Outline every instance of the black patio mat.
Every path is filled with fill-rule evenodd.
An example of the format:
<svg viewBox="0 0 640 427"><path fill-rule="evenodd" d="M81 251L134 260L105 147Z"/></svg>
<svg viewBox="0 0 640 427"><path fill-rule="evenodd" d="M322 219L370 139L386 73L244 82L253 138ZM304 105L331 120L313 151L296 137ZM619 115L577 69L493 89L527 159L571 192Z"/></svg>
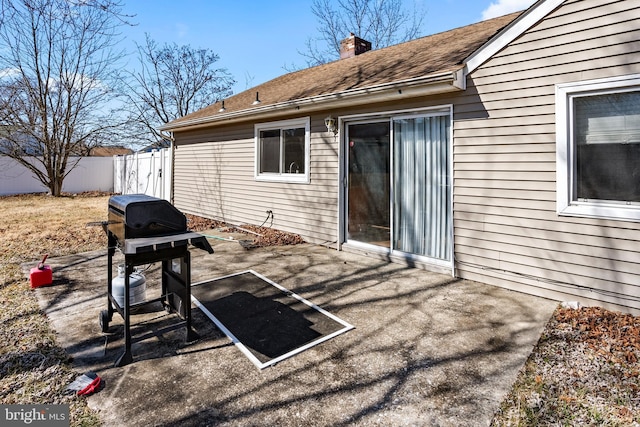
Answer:
<svg viewBox="0 0 640 427"><path fill-rule="evenodd" d="M262 369L354 328L353 326L268 279L252 270L193 284L191 291L193 301L234 343L258 368Z"/></svg>

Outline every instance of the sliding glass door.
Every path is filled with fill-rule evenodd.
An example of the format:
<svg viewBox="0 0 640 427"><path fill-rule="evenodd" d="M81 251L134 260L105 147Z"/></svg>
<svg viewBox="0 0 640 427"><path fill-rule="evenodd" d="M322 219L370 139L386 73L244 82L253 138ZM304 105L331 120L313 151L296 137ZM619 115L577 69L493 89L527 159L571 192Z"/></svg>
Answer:
<svg viewBox="0 0 640 427"><path fill-rule="evenodd" d="M452 241L451 233L450 116L446 114L398 116L376 121L346 124L347 186L345 201L347 242L362 243L386 250L450 262Z"/></svg>

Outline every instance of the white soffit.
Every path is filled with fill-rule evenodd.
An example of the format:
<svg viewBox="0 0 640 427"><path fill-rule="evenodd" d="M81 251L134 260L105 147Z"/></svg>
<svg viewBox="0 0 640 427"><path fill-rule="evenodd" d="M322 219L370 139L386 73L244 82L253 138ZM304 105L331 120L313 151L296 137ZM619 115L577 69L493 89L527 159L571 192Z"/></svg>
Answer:
<svg viewBox="0 0 640 427"><path fill-rule="evenodd" d="M469 74L517 38L526 31L535 25L550 13L560 6L566 0L541 0L526 11L514 21L501 31L498 35L467 58L465 69L465 74Z"/></svg>

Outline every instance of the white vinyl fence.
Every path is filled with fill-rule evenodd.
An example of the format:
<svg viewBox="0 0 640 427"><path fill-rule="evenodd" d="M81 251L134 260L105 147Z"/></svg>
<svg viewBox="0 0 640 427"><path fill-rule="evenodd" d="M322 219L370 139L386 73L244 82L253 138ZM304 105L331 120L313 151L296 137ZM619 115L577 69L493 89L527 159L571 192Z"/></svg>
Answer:
<svg viewBox="0 0 640 427"><path fill-rule="evenodd" d="M171 176L172 172L171 153L170 149L160 149L144 153L137 153L125 156L114 156L113 168L114 184L114 192L124 194L145 194L170 201L171 191Z"/></svg>
<svg viewBox="0 0 640 427"><path fill-rule="evenodd" d="M78 163L64 180L62 191L66 193L78 193L88 191L97 191L112 192L114 187L113 159L109 157L81 157ZM50 190L34 177L29 169L7 156L0 156L0 195L6 195L36 193L46 193ZM79 158L71 158L68 163L72 164Z"/></svg>

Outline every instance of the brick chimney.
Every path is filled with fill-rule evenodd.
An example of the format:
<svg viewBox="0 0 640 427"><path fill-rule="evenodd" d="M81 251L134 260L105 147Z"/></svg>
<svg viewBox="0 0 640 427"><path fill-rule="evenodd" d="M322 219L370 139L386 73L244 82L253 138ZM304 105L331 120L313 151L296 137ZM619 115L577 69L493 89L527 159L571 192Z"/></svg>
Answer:
<svg viewBox="0 0 640 427"><path fill-rule="evenodd" d="M358 37L354 33L350 33L350 36L346 38L340 42L340 59L352 57L366 52L371 50L371 43Z"/></svg>

